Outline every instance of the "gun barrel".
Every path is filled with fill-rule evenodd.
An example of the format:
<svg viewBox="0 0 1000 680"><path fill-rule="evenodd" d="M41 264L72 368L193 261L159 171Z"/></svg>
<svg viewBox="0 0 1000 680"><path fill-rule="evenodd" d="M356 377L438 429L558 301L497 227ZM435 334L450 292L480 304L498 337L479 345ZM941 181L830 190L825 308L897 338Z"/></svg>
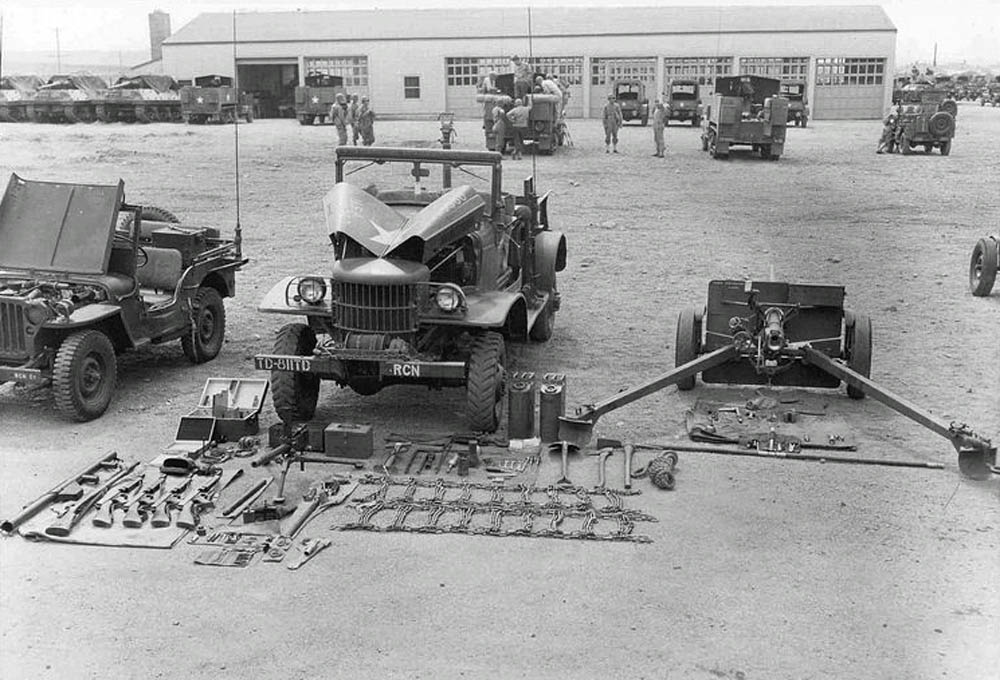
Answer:
<svg viewBox="0 0 1000 680"><path fill-rule="evenodd" d="M77 474L70 477L23 508L20 514L11 519L6 519L0 522L0 532L6 535L13 533L18 527L36 515L44 508L50 504L60 493L65 488L76 482L81 478L91 474L110 463L119 460L117 452L112 452L105 455L95 462L89 465Z"/></svg>

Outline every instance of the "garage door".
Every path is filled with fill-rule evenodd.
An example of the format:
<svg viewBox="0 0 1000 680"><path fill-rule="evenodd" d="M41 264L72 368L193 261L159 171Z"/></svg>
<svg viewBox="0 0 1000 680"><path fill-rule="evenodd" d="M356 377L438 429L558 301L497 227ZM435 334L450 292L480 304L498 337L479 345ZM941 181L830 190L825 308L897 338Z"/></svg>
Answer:
<svg viewBox="0 0 1000 680"><path fill-rule="evenodd" d="M612 90L614 82L618 80L640 80L646 85L646 97L652 100L656 98L656 60L654 56L647 58L592 58L591 63L591 78L590 117L601 118L604 105L607 101L607 94Z"/></svg>
<svg viewBox="0 0 1000 680"><path fill-rule="evenodd" d="M815 89L812 118L817 119L872 119L881 118L883 114L884 86L817 86Z"/></svg>

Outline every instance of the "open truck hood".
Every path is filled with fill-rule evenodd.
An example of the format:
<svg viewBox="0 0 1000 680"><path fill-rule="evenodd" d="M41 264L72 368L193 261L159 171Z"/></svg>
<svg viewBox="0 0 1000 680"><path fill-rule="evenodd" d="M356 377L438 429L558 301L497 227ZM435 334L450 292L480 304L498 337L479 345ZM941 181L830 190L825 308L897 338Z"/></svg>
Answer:
<svg viewBox="0 0 1000 680"><path fill-rule="evenodd" d="M106 272L119 209L124 197L124 183L120 179L117 185L88 185L24 180L13 173L0 203L0 268L61 272L98 275Z"/></svg>
<svg viewBox="0 0 1000 680"><path fill-rule="evenodd" d="M482 212L486 204L474 189L464 185L451 189L409 218L404 216L369 193L349 183L343 182L335 185L323 200L327 226L331 238L338 234L346 235L378 257L386 257L395 249L414 238L423 242L425 259L469 230L467 219Z"/></svg>

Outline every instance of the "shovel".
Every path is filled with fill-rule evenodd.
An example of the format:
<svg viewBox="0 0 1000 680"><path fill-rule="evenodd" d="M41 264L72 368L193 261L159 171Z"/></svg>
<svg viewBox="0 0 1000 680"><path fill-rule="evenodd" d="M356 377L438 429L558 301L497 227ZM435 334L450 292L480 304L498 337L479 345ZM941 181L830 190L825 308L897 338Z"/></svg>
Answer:
<svg viewBox="0 0 1000 680"><path fill-rule="evenodd" d="M580 448L575 444L565 440L550 443L546 450L551 454L558 452L561 454L561 478L554 483L558 486L572 486L572 483L568 477L568 468L569 470L568 456L579 452Z"/></svg>

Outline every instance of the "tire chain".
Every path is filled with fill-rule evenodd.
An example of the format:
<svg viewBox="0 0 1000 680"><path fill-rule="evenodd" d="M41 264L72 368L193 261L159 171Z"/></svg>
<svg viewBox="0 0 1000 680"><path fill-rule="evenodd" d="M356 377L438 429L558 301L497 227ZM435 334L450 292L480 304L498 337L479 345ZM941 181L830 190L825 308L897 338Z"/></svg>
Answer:
<svg viewBox="0 0 1000 680"><path fill-rule="evenodd" d="M359 515L357 521L334 525L332 529L345 531L354 530L382 533L399 532L443 534L447 533L501 537L513 536L618 542L651 543L651 537L634 533L635 521L656 522L656 518L640 511L624 508L621 494L615 490L578 487L536 487L524 485L514 488L505 488L497 484L457 483L439 478L432 482L411 478L404 480L369 475L360 480L361 484L379 486L371 494L354 502L353 506ZM373 520L379 513L394 510L393 519L387 524L375 524ZM472 493L475 489L491 491L489 501L472 501ZM616 523L616 530L598 534L594 527L603 521ZM580 519L579 529L567 531L560 527L567 518ZM392 499L387 498L391 486L405 486L403 495ZM489 525L472 526L475 516L489 514ZM513 528L504 528L504 517L520 518L520 525ZM607 506L595 507L591 499L593 495L602 495L608 502ZM457 521L449 525L441 525L442 518L449 513L458 513ZM424 524L408 524L406 520L415 514L425 514ZM530 500L533 493L546 493L546 503L537 503ZM416 496L418 488L433 489L433 496L420 498ZM462 492L456 499L446 499L448 489L458 489ZM576 501L564 502L559 494L572 495ZM504 495L517 492L518 501L510 501ZM536 527L540 518L546 523L543 528Z"/></svg>

